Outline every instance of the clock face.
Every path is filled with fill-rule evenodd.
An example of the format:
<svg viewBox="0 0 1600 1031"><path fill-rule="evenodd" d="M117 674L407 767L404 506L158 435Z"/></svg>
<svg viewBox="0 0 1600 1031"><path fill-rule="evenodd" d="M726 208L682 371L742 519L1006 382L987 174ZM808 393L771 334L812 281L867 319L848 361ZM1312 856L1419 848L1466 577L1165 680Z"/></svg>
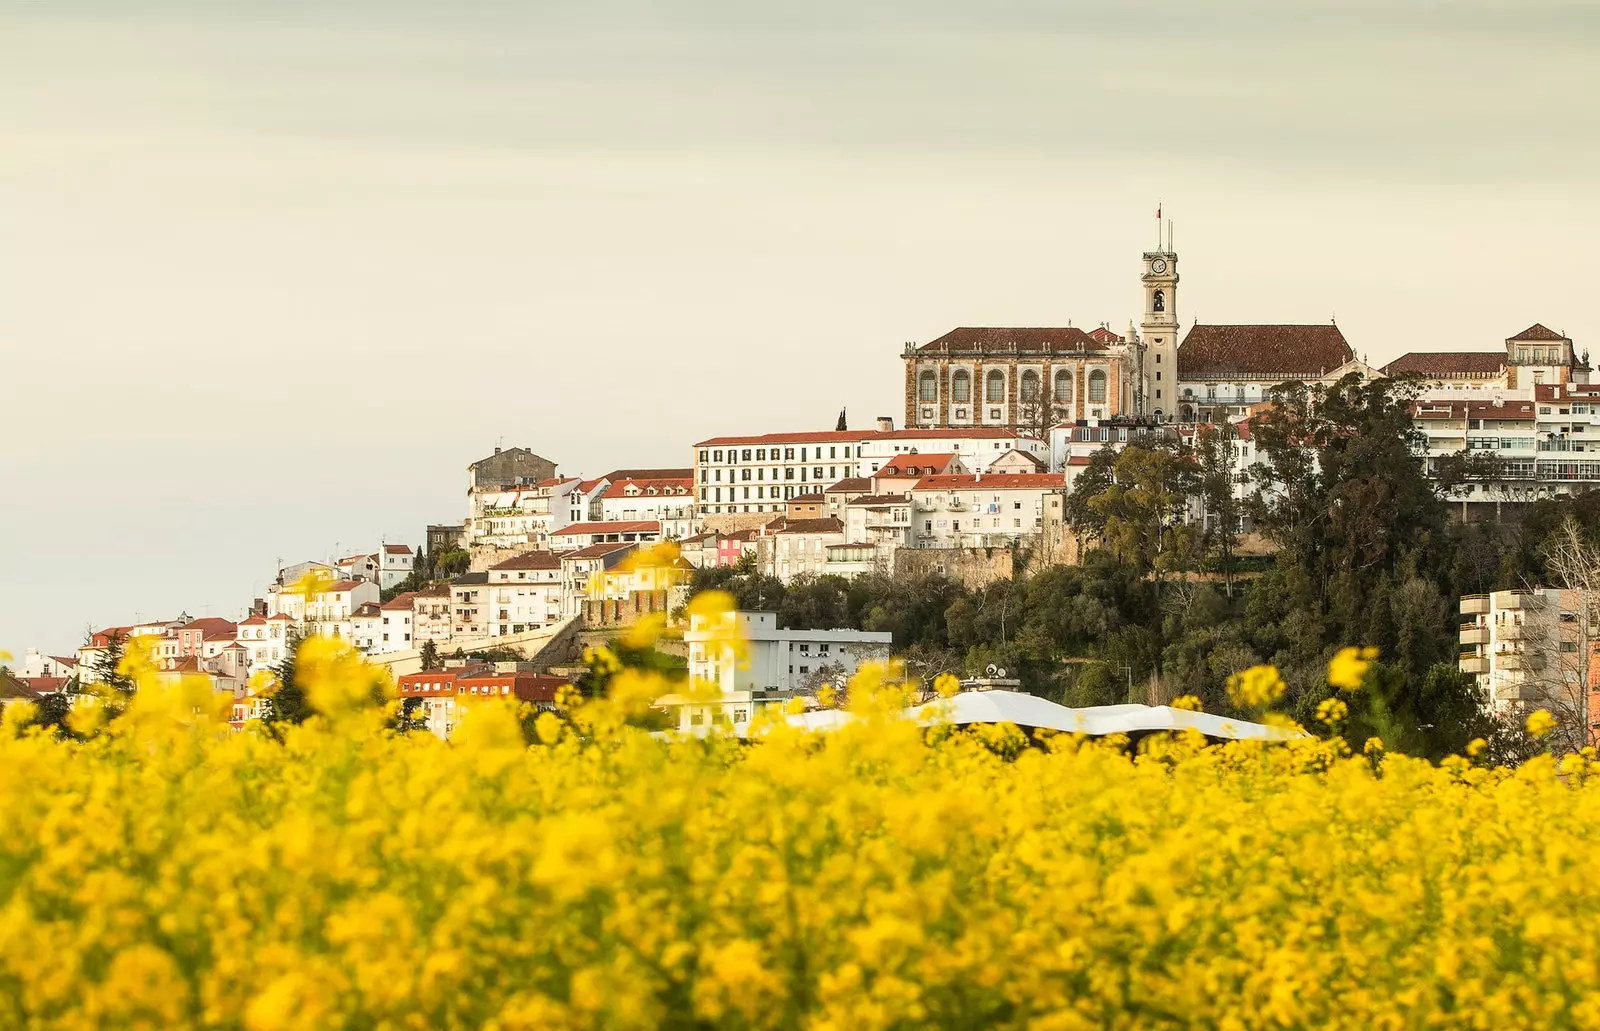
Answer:
<svg viewBox="0 0 1600 1031"><path fill-rule="evenodd" d="M1164 273L1167 269L1167 264L1164 259L1157 258L1151 263L1151 272L1158 274Z"/></svg>

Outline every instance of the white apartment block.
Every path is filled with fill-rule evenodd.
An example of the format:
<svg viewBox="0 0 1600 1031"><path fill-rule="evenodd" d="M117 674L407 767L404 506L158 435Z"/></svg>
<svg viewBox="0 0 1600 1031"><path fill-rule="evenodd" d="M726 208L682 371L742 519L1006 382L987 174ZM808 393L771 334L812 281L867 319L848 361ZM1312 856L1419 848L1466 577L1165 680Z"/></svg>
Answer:
<svg viewBox="0 0 1600 1031"><path fill-rule="evenodd" d="M246 648L249 656L249 667L252 673L281 662L287 654L288 641L297 628L296 621L283 613L269 616L252 616L238 624L238 642Z"/></svg>
<svg viewBox="0 0 1600 1031"><path fill-rule="evenodd" d="M1521 707L1532 709L1549 703L1580 705L1587 691L1589 643L1595 636L1594 628L1585 624L1581 591L1537 587L1531 590L1508 590L1461 598L1460 670L1475 675L1480 686L1487 691L1491 707L1498 711Z"/></svg>
<svg viewBox="0 0 1600 1031"><path fill-rule="evenodd" d="M414 608L417 597L416 592L404 592L380 606L378 623L371 651L379 654L413 650L419 647L414 635Z"/></svg>
<svg viewBox="0 0 1600 1031"><path fill-rule="evenodd" d="M497 637L537 630L561 620L564 606L561 557L549 552L530 551L489 568L487 585L489 618L487 623L489 636Z"/></svg>
<svg viewBox="0 0 1600 1031"><path fill-rule="evenodd" d="M584 482L576 478L553 477L530 485L497 487L472 493L469 520L469 543L508 547L530 544L548 548L550 534L572 523L575 510L584 507L569 497Z"/></svg>
<svg viewBox="0 0 1600 1031"><path fill-rule="evenodd" d="M684 639L689 651L690 678L719 692L716 698L701 698L694 694L666 696L655 703L675 713L679 729L686 730L718 723L736 726L748 723L758 705L788 697L813 685L819 676L852 675L863 662L888 659L892 638L891 633L844 629L822 630L779 630L774 612L728 612L716 617L715 623L703 615L692 615ZM741 641L746 654L741 662L733 641Z"/></svg>
<svg viewBox="0 0 1600 1031"><path fill-rule="evenodd" d="M1065 478L1059 474L975 474L971 475L925 477L912 490L911 533L916 546L927 548L970 548L1006 546L1022 538L1042 534L1047 520L1060 521L1065 491Z"/></svg>
<svg viewBox="0 0 1600 1031"><path fill-rule="evenodd" d="M691 477L665 479L622 479L609 483L598 496L599 520L606 522L626 522L653 521L660 523L663 538L682 540L694 535L698 530L694 485Z"/></svg>
<svg viewBox="0 0 1600 1031"><path fill-rule="evenodd" d="M845 477L855 475L865 434L851 430L715 437L695 444L694 483L701 515L783 512L785 500L819 491Z"/></svg>
<svg viewBox="0 0 1600 1031"><path fill-rule="evenodd" d="M409 545L383 543L378 554L379 568L379 582L381 587L386 590L391 588L411 575L414 569L416 556Z"/></svg>

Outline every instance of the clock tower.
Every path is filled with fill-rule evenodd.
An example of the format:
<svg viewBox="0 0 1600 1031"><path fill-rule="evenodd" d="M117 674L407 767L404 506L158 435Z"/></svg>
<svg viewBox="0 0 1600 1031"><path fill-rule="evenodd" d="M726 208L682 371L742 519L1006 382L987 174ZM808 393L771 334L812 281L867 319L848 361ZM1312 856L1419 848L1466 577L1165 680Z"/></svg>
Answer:
<svg viewBox="0 0 1600 1031"><path fill-rule="evenodd" d="M1139 329L1144 352L1142 381L1143 399L1141 414L1163 421L1175 421L1178 411L1178 383L1177 360L1178 341L1177 288L1179 280L1176 254L1172 247L1169 227L1164 245L1158 238L1158 250L1143 253L1143 270L1141 278L1144 296L1144 309Z"/></svg>

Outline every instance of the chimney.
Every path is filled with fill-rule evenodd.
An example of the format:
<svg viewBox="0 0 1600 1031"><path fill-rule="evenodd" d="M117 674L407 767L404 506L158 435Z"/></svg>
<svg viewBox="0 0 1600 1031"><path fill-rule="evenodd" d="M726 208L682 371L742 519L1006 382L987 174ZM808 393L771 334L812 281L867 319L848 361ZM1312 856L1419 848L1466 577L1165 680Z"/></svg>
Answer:
<svg viewBox="0 0 1600 1031"><path fill-rule="evenodd" d="M885 416L881 416L876 418L876 428L878 432L892 432L894 428L894 421L892 417Z"/></svg>
<svg viewBox="0 0 1600 1031"><path fill-rule="evenodd" d="M497 455L501 453L501 447L497 446L494 449L494 455Z"/></svg>

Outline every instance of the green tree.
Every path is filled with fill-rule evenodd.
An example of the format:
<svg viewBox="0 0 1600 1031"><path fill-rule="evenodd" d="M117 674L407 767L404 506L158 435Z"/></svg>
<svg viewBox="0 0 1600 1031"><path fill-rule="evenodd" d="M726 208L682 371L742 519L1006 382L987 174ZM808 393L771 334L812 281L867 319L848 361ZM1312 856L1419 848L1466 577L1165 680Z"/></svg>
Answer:
<svg viewBox="0 0 1600 1031"><path fill-rule="evenodd" d="M1167 438L1147 437L1129 443L1115 459L1113 483L1087 504L1104 518L1103 538L1118 558L1139 568L1155 570L1159 584L1162 574L1188 568L1197 538L1188 520L1188 501L1197 483L1198 467L1192 452L1180 444Z"/></svg>
<svg viewBox="0 0 1600 1031"><path fill-rule="evenodd" d="M439 668L439 656L435 642L431 639L424 642L420 650L420 660L422 669L429 670Z"/></svg>
<svg viewBox="0 0 1600 1031"><path fill-rule="evenodd" d="M1233 592L1233 564L1241 512L1235 489L1238 477L1234 442L1237 432L1233 426L1224 423L1199 427L1196 433L1195 450L1197 461L1196 480L1204 510L1204 550L1209 555L1214 555L1224 579L1226 593L1231 597Z"/></svg>
<svg viewBox="0 0 1600 1031"><path fill-rule="evenodd" d="M1081 541L1102 539L1107 517L1091 502L1106 492L1114 483L1117 452L1108 444L1090 456L1089 464L1077 475L1064 503L1064 511L1067 521L1073 526Z"/></svg>
<svg viewBox="0 0 1600 1031"><path fill-rule="evenodd" d="M91 680L102 685L115 696L121 696L124 700L134 693L136 686L131 676L121 671L126 652L127 637L120 631L107 630L106 635L107 644L99 652L95 660L90 664Z"/></svg>
<svg viewBox="0 0 1600 1031"><path fill-rule="evenodd" d="M304 723L313 713L297 677L297 656L304 639L300 634L291 632L285 643L284 658L270 668L277 688L263 706L261 722L276 737L280 737L282 728L287 725Z"/></svg>

